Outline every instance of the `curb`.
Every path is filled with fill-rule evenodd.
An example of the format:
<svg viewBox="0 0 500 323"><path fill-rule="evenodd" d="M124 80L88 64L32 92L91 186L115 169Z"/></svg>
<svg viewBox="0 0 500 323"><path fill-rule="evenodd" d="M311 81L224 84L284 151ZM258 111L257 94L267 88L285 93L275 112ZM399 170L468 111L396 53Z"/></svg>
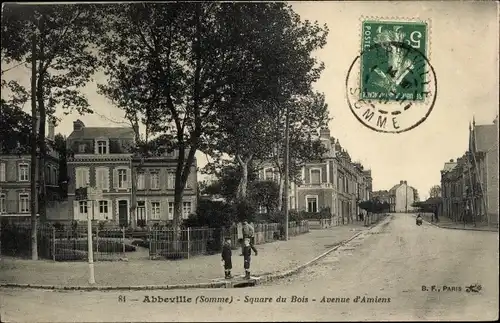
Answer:
<svg viewBox="0 0 500 323"><path fill-rule="evenodd" d="M461 228L449 227L441 226L423 219L424 222L438 228L445 229L453 230L472 231L492 232L496 232L498 233L500 231L493 229L486 229L468 228Z"/></svg>
<svg viewBox="0 0 500 323"><path fill-rule="evenodd" d="M220 282L201 283L187 284L163 285L118 286L66 286L27 284L18 284L8 283L0 284L0 288L9 288L32 289L67 291L129 291L152 290L202 289L213 288L232 288L236 285L243 283L241 282L224 281ZM305 268L315 263L337 249L356 238L361 234L368 231L382 223L382 221L380 221L355 234L349 238L340 242L339 244L304 264L292 269L256 278L248 281L251 284L258 285L264 282L269 282L278 280L290 276L299 272Z"/></svg>

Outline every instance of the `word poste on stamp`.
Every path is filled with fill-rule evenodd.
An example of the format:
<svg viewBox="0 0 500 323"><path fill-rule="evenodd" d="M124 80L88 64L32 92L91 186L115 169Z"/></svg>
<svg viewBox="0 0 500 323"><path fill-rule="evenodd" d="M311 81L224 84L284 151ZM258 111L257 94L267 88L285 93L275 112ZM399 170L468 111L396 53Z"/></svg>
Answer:
<svg viewBox="0 0 500 323"><path fill-rule="evenodd" d="M346 95L349 106L354 115L362 124L375 131L390 133L400 133L414 128L426 120L434 105L436 97L437 87L435 72L428 59L428 24L424 22L408 22L373 20L366 20L362 24L361 54L355 59L350 68L346 80Z"/></svg>

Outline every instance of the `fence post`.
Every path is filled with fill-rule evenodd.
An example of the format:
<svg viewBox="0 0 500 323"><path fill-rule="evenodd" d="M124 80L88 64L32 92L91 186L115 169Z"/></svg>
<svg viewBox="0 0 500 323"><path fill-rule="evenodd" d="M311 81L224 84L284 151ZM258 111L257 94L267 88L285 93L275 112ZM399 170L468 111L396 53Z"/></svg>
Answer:
<svg viewBox="0 0 500 323"><path fill-rule="evenodd" d="M56 259L55 255L56 247L56 231L55 227L52 227L52 258L54 262Z"/></svg>
<svg viewBox="0 0 500 323"><path fill-rule="evenodd" d="M190 256L190 227L188 227L187 230L187 257L189 260Z"/></svg>

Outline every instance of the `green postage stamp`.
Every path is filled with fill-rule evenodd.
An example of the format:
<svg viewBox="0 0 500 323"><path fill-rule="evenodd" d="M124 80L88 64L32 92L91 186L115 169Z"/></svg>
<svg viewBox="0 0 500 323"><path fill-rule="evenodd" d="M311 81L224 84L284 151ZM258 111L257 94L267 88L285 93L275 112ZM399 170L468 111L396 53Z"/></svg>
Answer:
<svg viewBox="0 0 500 323"><path fill-rule="evenodd" d="M427 57L427 24L419 22L372 21L363 21L362 26L363 33L362 40L362 47L361 78L362 97L366 99L383 98L390 100L396 100L404 98L410 100L424 100L424 95L427 70L423 57ZM405 44L416 51L411 51L403 46L397 46Z"/></svg>
<svg viewBox="0 0 500 323"><path fill-rule="evenodd" d="M346 91L349 107L359 121L370 129L380 132L393 133L400 133L414 128L422 123L428 117L434 105L437 91L437 85L435 72L429 60L430 29L428 21L405 19L390 20L386 19L368 18L361 21L360 55L355 59L348 72L346 83Z"/></svg>

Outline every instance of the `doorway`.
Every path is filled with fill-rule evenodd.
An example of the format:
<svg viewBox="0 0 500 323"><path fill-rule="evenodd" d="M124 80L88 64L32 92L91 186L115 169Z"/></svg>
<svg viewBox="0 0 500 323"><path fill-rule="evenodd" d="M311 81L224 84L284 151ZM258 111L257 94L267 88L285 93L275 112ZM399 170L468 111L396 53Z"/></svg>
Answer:
<svg viewBox="0 0 500 323"><path fill-rule="evenodd" d="M119 226L122 227L127 227L128 225L128 201L126 200L122 200L118 201L118 208L119 222Z"/></svg>

